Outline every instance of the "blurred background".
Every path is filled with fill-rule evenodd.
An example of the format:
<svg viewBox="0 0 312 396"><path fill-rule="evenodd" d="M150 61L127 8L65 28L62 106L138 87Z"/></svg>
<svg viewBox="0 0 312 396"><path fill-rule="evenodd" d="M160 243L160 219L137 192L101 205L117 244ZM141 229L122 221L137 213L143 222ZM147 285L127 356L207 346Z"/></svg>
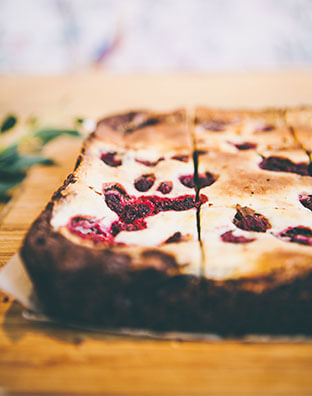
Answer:
<svg viewBox="0 0 312 396"><path fill-rule="evenodd" d="M0 0L0 74L59 74L94 67L116 72L162 72L175 71L190 72L276 70L299 67L310 67L312 63L312 0L87 0Z"/></svg>

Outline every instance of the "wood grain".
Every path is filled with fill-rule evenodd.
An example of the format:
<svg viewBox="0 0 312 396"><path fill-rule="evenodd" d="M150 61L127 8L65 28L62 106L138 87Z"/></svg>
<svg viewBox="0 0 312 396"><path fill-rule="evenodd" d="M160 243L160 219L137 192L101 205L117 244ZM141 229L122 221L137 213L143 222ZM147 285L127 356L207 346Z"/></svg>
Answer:
<svg viewBox="0 0 312 396"><path fill-rule="evenodd" d="M312 342L275 342L257 343L228 340L220 342L193 342L138 340L70 329L55 325L31 322L23 319L21 307L5 295L0 294L0 391L16 394L45 394L166 395L312 395ZM166 109L184 105L205 104L222 107L312 104L312 72L304 71L275 74L187 76L183 75L152 76L142 75L124 76L100 74L96 72L57 77L0 77L0 113L14 112L24 119L34 114L53 124L66 125L73 117L82 116L100 117L105 114L136 107ZM17 250L28 227L72 168L80 146L80 140L63 138L49 145L47 153L59 162L55 167L36 167L30 173L2 222L0 232L0 266L4 264Z"/></svg>

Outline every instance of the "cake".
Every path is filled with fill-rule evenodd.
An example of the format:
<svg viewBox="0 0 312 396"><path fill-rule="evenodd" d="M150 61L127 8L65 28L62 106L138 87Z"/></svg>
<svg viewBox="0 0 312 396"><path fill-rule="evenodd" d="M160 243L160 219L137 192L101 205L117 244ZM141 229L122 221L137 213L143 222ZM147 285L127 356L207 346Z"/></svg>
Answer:
<svg viewBox="0 0 312 396"><path fill-rule="evenodd" d="M75 168L28 231L21 250L21 255L46 315L64 322L112 328L141 328L162 331L170 330L217 333L225 335L258 334L310 334L312 330L312 175L310 152L312 148L312 110L308 108L288 109L270 109L259 111L237 110L217 110L201 107L188 111L183 109L166 113L135 111L103 118L84 143Z"/></svg>

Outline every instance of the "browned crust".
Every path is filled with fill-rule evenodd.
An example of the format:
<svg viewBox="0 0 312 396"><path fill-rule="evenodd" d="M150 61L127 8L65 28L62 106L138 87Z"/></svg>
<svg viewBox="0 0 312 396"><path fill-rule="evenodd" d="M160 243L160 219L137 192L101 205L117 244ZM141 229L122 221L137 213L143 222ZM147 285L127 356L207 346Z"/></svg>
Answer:
<svg viewBox="0 0 312 396"><path fill-rule="evenodd" d="M195 115L194 120L195 124L199 124L204 121L211 120L218 120L228 122L235 121L239 122L248 117L260 117L267 118L279 116L280 117L284 117L286 112L286 108L278 108L270 107L264 108L260 110L253 110L245 108L233 108L225 109L211 108L203 106L198 106L195 110Z"/></svg>
<svg viewBox="0 0 312 396"><path fill-rule="evenodd" d="M183 151L192 149L191 144L191 137L187 132L188 123L186 110L179 109L175 111L166 113L156 113L144 110L133 111L104 118L97 123L97 127L95 132L91 134L85 145L86 148L95 139L105 140L105 142L127 149L130 148L134 149L150 147L162 150Z"/></svg>
<svg viewBox="0 0 312 396"><path fill-rule="evenodd" d="M104 125L116 131L120 131L124 133L130 133L136 129L140 129L149 125L155 125L161 123L172 123L181 122L185 121L186 117L185 109L180 109L173 112L163 113L156 113L146 110L142 110L130 111L126 113L113 115L105 118L101 120L97 123L97 131L99 131L99 128Z"/></svg>
<svg viewBox="0 0 312 396"><path fill-rule="evenodd" d="M165 255L158 258L164 266L137 269L133 268L131 255L109 248L100 250L79 246L53 230L50 224L50 220L54 202L62 198L62 193L68 185L76 182L75 173L69 175L64 184L54 195L52 200L28 231L21 250L21 254L26 267L34 283L35 289L46 313L52 317L63 321L95 326L145 328L160 330L177 330L216 332L224 334L264 333L275 334L312 333L312 274L308 273L281 284L275 282L278 273L265 278L243 279L219 282L195 276L170 273L167 269L172 265L173 258ZM138 113L133 111L127 115L110 117L102 121L117 131L121 123L123 132ZM77 169L83 158L84 148L78 161ZM84 146L93 138L92 135Z"/></svg>

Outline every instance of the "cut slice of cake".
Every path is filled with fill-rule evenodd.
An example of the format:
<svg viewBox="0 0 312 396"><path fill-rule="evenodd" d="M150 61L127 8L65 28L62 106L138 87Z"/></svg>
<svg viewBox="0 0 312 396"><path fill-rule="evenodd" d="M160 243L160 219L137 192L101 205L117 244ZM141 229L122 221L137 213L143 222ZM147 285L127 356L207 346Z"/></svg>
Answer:
<svg viewBox="0 0 312 396"><path fill-rule="evenodd" d="M225 290L234 288L230 311L225 309L226 315L232 315L231 309L236 309L239 317L233 319L232 331L242 332L244 327L253 333L257 327L259 332L288 332L300 325L302 329L311 325L310 305L312 301L310 291L305 295L307 300L303 302L305 292L292 294L295 282L303 283L311 279L312 261L312 178L309 172L309 157L296 141L280 115L278 124L271 117L268 122L268 112L251 113L247 112L215 112L201 108L195 112L194 133L197 151L197 185L200 190L209 200L200 207L200 231L203 253L203 277ZM208 130L216 120L226 120L216 131ZM294 315L290 307L297 304L296 325L288 315ZM230 141L254 143L239 147L227 143ZM210 322L213 328L220 326L220 318ZM236 297L244 290L246 294L244 298ZM281 298L288 299L288 307L284 303ZM270 308L265 312L265 304L270 304ZM259 125L268 125L260 129ZM241 288L238 294L237 285Z"/></svg>
<svg viewBox="0 0 312 396"><path fill-rule="evenodd" d="M143 310L147 298L144 294L154 282L164 282L165 291L169 284L169 279L186 275L200 276L201 255L197 225L197 211L202 201L196 201L192 140L185 111L181 110L174 113L158 114L143 112L134 112L105 119L99 122L96 130L85 143L75 171L56 194L44 212L34 224L26 238L22 254L28 270L34 281L39 298L45 303L45 308L50 315L73 321L83 321L114 325L131 325L119 310L133 311L133 321L137 320L137 307L132 300L140 297ZM75 299L87 301L98 292L98 302L90 310L76 311L67 307L76 304ZM109 313L102 308L100 304L109 304ZM142 314L142 323L153 314ZM112 322L110 314L117 316ZM116 312L111 313L116 304ZM153 321L161 321L156 316ZM106 299L103 303L103 293ZM64 300L63 293L67 296Z"/></svg>

